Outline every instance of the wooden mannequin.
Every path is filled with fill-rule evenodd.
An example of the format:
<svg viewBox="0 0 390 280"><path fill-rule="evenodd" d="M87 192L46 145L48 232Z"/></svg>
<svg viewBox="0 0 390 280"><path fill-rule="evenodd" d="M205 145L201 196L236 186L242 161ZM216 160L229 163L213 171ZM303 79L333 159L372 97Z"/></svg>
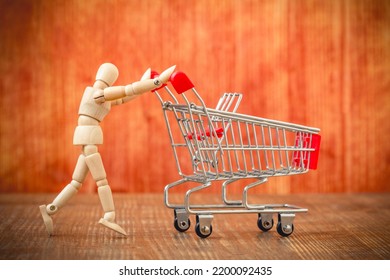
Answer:
<svg viewBox="0 0 390 280"><path fill-rule="evenodd" d="M61 208L76 194L84 181L89 170L98 187L98 193L104 212L104 216L100 219L99 223L121 234L126 235L126 231L115 222L115 209L111 189L108 183L102 159L98 150L98 145L103 143L103 133L99 124L109 112L112 106L122 104L131 100L141 94L157 88L167 82L174 70L175 66L170 67L166 70L158 77L150 80L150 69L146 71L141 80L125 86L111 86L116 80L118 76L118 70L115 65L108 63L104 63L100 67L96 75L96 80L93 87L87 87L84 92L79 109L78 125L74 133L73 144L81 146L82 150L75 167L71 182L61 191L51 204L39 206L46 228L49 235L53 235L53 222L51 216L55 214Z"/></svg>

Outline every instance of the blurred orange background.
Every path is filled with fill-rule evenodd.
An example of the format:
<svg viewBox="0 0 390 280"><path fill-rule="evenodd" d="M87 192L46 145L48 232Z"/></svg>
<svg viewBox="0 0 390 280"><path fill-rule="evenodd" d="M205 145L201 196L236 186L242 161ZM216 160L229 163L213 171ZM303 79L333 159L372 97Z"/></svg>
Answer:
<svg viewBox="0 0 390 280"><path fill-rule="evenodd" d="M126 85L139 79L149 66L159 72L172 65L187 74L210 107L214 108L222 92L241 92L245 95L238 111L247 114L321 128L322 139L318 170L304 175L270 179L262 191L277 194L343 192L390 192L387 178L390 173L390 1L266 1L200 0L196 1L126 0L51 1L1 0L0 5L0 84L1 88L0 109L0 192L59 192L70 180L80 149L72 144L73 131L77 123L79 103L85 87L93 84L96 72L102 62L113 62L121 72L115 85ZM153 94L148 93L129 103L113 108L102 124L105 144L99 147L111 187L116 192L162 192L165 185L179 179L159 102ZM95 192L96 188L90 174L80 192Z"/></svg>

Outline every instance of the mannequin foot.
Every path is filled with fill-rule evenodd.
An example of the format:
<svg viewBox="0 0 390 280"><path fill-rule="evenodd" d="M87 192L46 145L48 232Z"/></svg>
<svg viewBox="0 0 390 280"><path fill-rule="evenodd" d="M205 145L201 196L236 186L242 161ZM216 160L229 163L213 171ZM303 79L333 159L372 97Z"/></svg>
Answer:
<svg viewBox="0 0 390 280"><path fill-rule="evenodd" d="M102 217L99 221L99 223L106 227L111 229L123 235L127 236L127 234L124 229L114 222L111 222L103 218Z"/></svg>
<svg viewBox="0 0 390 280"><path fill-rule="evenodd" d="M46 229L50 237L53 233L53 223L52 219L47 212L46 207L46 205L41 205L40 207L39 205L40 212L42 216Z"/></svg>

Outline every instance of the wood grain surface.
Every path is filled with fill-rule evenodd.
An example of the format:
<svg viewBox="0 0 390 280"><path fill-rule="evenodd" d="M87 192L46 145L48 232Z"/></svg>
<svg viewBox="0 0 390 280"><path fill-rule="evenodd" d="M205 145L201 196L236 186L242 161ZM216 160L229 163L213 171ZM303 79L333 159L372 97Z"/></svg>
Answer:
<svg viewBox="0 0 390 280"><path fill-rule="evenodd" d="M222 92L243 92L245 97L238 112L247 114L321 128L322 142L318 171L306 175L274 179L274 186L265 190L271 194L345 192L375 192L390 191L387 177L390 172L390 121L390 2L383 0L365 1L311 0L305 1L209 0L187 1L138 0L38 1L21 0L7 1L1 0L0 5L1 14L0 21L0 192L59 192L70 180L80 150L72 144L73 131L76 125L79 102L85 87L91 85L100 64L108 61L118 65L120 75L116 85L125 85L139 79L148 67L160 71L172 65L187 73L209 106L213 108ZM178 179L159 102L152 94L146 94L129 104L114 108L102 124L105 143L100 148L111 187L116 192L160 192L164 185ZM81 191L92 194L97 189L89 176Z"/></svg>
<svg viewBox="0 0 390 280"><path fill-rule="evenodd" d="M276 260L283 259L328 260L390 259L390 194L343 194L259 195L254 197L258 203L290 203L309 208L309 213L297 215L294 223L295 229L293 234L287 238L281 237L274 228L264 234L257 227L257 214L231 215L215 215L213 222L213 234L206 239L200 239L194 232L195 218L191 216L192 226L186 233L178 233L173 226L173 212L164 206L162 194L119 194L115 196L119 223L126 229L129 234L127 238L102 227L97 223L102 214L97 195L93 194L81 194L76 197L54 217L55 235L51 237L47 236L38 208L39 205L53 199L53 194L3 194L0 198L0 212L3 216L0 220L0 259L128 259L165 260L184 259L195 260L222 259L263 259ZM199 196L200 201L216 201L216 197ZM179 200L182 196L178 195L172 198Z"/></svg>

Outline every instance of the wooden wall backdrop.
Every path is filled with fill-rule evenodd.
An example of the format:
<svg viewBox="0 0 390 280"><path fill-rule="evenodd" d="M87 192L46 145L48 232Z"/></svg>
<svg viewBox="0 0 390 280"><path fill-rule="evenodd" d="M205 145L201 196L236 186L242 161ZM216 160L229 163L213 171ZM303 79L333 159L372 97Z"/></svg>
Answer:
<svg viewBox="0 0 390 280"><path fill-rule="evenodd" d="M390 159L390 1L265 1L199 0L195 1L123 0L50 1L0 0L0 126L0 192L59 192L70 180L79 151L72 143L79 102L85 87L92 84L98 67L103 62L112 62L118 66L121 73L116 85L123 85L138 80L148 67L160 71L175 63L179 69L187 73L210 106L214 106L221 93L228 91L244 92L245 96L239 111L248 114L322 128L322 144L318 170L305 175L271 179L262 190L269 193L340 192L372 192L389 191ZM166 184L178 179L160 106L153 94L147 94L130 103L114 108L102 124L105 135L105 144L100 147L110 184L115 192L161 192ZM96 188L90 176L80 191L93 192Z"/></svg>

